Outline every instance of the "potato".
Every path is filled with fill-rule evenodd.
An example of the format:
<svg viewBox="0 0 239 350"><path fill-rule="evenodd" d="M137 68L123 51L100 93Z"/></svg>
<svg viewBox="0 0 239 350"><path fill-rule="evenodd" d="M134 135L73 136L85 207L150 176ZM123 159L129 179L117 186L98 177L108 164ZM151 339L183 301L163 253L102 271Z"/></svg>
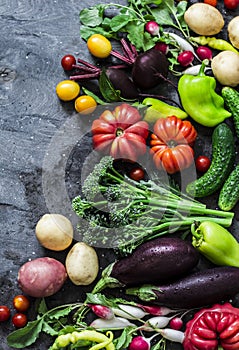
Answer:
<svg viewBox="0 0 239 350"><path fill-rule="evenodd" d="M239 49L239 16L236 16L229 22L228 27L228 33L229 39L231 43L235 48Z"/></svg>
<svg viewBox="0 0 239 350"><path fill-rule="evenodd" d="M67 275L65 267L61 262L53 258L47 257L41 257L27 262L23 265L21 267L18 272L18 280L19 286L24 293L32 297L41 298L53 295L60 290L64 283L67 278Z"/></svg>
<svg viewBox="0 0 239 350"><path fill-rule="evenodd" d="M78 285L88 285L92 283L96 278L99 270L99 266L98 257L94 248L90 246L83 242L77 242L70 250L67 255L65 264L67 273L69 277L73 284Z"/></svg>
<svg viewBox="0 0 239 350"><path fill-rule="evenodd" d="M239 83L239 56L237 53L230 51L223 51L218 54L212 59L211 64L212 71L214 75L217 80L221 85L234 87L238 85Z"/></svg>
<svg viewBox="0 0 239 350"><path fill-rule="evenodd" d="M185 12L184 16L184 20L191 30L200 35L207 36L218 34L223 28L225 23L222 14L214 7L210 5L202 3L195 3L188 8Z"/></svg>
<svg viewBox="0 0 239 350"><path fill-rule="evenodd" d="M38 222L35 229L36 236L40 244L44 247L51 250L56 251L60 251L64 250L70 246L72 242L73 238L73 227L69 219L64 216L60 214L44 214Z"/></svg>

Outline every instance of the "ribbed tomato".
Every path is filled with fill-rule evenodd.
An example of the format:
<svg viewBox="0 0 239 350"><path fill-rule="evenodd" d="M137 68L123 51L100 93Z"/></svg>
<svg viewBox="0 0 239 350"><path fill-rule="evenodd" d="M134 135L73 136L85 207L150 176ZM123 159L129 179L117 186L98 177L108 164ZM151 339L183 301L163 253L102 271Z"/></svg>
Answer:
<svg viewBox="0 0 239 350"><path fill-rule="evenodd" d="M194 127L189 121L180 119L175 116L170 116L166 118L161 118L157 120L154 126L154 132L151 136L150 145L151 148L150 151L153 156L153 160L155 165L158 169L164 169L167 173L172 174L187 168L193 163L194 159L194 151L192 147L197 136L197 133Z"/></svg>
<svg viewBox="0 0 239 350"><path fill-rule="evenodd" d="M97 151L110 155L116 159L121 158L127 159L135 161L138 157L146 152L146 140L149 132L148 129L148 123L142 120L141 116L138 110L126 103L123 103L115 108L113 111L105 110L98 119L94 120L92 124L93 146Z"/></svg>

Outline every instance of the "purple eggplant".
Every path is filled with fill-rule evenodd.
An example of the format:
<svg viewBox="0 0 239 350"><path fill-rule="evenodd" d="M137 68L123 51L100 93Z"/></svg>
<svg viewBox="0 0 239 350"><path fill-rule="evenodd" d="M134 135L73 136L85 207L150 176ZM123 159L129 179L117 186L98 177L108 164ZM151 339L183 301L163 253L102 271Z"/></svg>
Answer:
<svg viewBox="0 0 239 350"><path fill-rule="evenodd" d="M143 301L149 301L169 307L178 308L196 308L209 305L215 303L225 301L235 296L239 291L239 268L226 266L228 267L216 267L192 273L185 277L176 280L166 284L148 285L144 285L137 287L126 289L127 294L136 296Z"/></svg>
<svg viewBox="0 0 239 350"><path fill-rule="evenodd" d="M142 244L130 255L111 264L102 272L102 277L94 288L94 294L107 287L113 287L137 285L143 283L152 283L156 281L168 281L184 275L193 269L197 264L199 260L199 254L189 241L188 242L176 237L160 237Z"/></svg>

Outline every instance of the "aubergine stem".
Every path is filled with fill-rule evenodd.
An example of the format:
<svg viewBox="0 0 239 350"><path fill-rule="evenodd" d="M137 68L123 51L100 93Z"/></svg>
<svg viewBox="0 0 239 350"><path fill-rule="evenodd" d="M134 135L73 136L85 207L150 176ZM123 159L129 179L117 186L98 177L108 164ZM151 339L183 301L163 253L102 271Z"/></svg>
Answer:
<svg viewBox="0 0 239 350"><path fill-rule="evenodd" d="M104 269L101 275L101 277L93 289L94 290L90 293L94 294L98 293L106 288L111 288L124 287L125 285L115 278L111 277L111 273L115 262L113 262Z"/></svg>

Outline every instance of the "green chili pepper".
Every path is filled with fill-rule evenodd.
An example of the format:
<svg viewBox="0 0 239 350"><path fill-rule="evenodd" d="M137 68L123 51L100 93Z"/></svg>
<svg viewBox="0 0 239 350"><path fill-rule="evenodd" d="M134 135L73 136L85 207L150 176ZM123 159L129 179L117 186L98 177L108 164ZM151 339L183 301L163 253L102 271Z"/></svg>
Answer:
<svg viewBox="0 0 239 350"><path fill-rule="evenodd" d="M154 98L145 98L142 103L144 105L149 106L146 111L145 113L144 120L150 123L154 123L155 122L160 118L165 118L169 116L173 116L173 115L179 118L180 119L184 119L188 117L188 114L184 111L178 107L170 105L158 99Z"/></svg>
<svg viewBox="0 0 239 350"><path fill-rule="evenodd" d="M84 330L79 332L75 331L71 333L61 335L57 337L54 343L51 348L51 350L58 350L63 348L71 344L74 344L78 342L76 341L83 340L88 340L93 342L100 343L89 348L89 350L100 350L98 349L114 350L115 348L114 344L112 343L113 339L113 333L109 331L104 336L104 334L97 331L91 330ZM106 336L108 335L109 337Z"/></svg>
<svg viewBox="0 0 239 350"><path fill-rule="evenodd" d="M226 229L220 225L213 222L205 221L197 225L197 223L191 225L191 231L193 236L192 241L193 246L209 260L216 265L223 266L232 266L239 267L239 244L233 235Z"/></svg>
<svg viewBox="0 0 239 350"><path fill-rule="evenodd" d="M207 45L213 49L215 49L221 51L226 51L224 50L232 51L239 54L238 50L235 49L228 41L221 39L216 38L214 37L210 37L201 36L197 37L191 37L191 40L199 44L200 45Z"/></svg>
<svg viewBox="0 0 239 350"><path fill-rule="evenodd" d="M203 61L199 74L196 76L185 74L179 79L178 88L179 93L182 105L184 109L192 119L193 119L198 123L204 126L210 127L214 127L222 122L227 118L231 116L231 113L224 108L224 99L220 95L215 92L216 84L216 79L210 76L206 76L204 72L205 67L205 63Z"/></svg>

